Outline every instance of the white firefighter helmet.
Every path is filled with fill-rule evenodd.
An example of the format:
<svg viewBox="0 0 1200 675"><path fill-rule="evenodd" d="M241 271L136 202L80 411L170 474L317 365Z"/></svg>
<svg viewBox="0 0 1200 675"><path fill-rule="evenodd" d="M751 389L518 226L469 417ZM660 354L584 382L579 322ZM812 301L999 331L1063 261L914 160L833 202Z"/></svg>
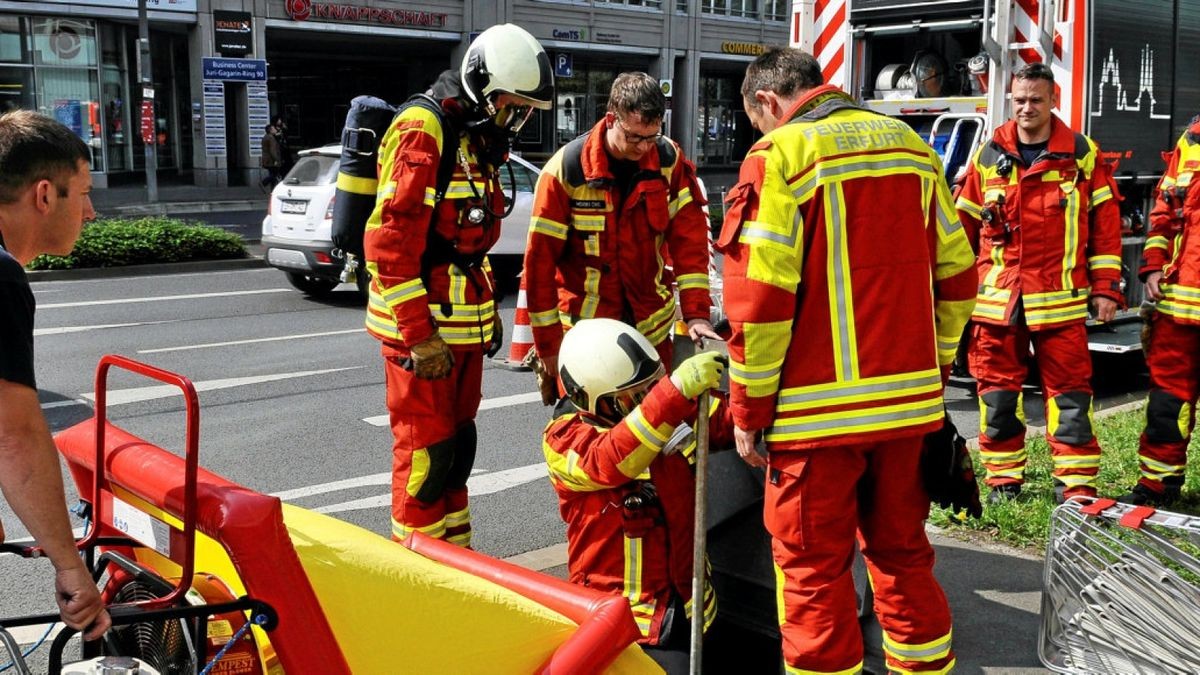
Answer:
<svg viewBox="0 0 1200 675"><path fill-rule="evenodd" d="M461 79L464 90L469 99L496 121L497 125L516 133L531 114L534 107L545 110L551 109L554 87L554 76L548 56L538 41L524 29L512 24L502 24L491 27L479 34L469 46L461 64ZM506 111L495 106L496 97L506 93L526 99L524 106L512 106Z"/></svg>
<svg viewBox="0 0 1200 675"><path fill-rule="evenodd" d="M647 339L632 327L619 321L601 318L581 320L564 335L558 358L559 376L568 397L577 408L615 424L639 404L647 391L665 372L657 352Z"/></svg>

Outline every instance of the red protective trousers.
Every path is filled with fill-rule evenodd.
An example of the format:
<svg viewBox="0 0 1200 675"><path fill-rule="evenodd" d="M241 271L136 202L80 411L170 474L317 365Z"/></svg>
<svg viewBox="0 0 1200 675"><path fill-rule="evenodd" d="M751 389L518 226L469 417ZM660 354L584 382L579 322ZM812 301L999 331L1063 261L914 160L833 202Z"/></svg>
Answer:
<svg viewBox="0 0 1200 675"><path fill-rule="evenodd" d="M1147 356L1151 385L1147 407L1147 426L1140 439L1139 449L1141 477L1138 482L1158 493L1162 493L1166 484L1178 489L1183 482L1187 456L1187 448L1195 422L1195 403L1200 394L1200 326L1178 323L1162 313L1155 315Z"/></svg>
<svg viewBox="0 0 1200 675"><path fill-rule="evenodd" d="M879 442L770 452L765 499L765 524L772 535L785 666L788 675L860 672L863 659L863 643L856 612L857 601L851 570L856 532L875 593L874 610L881 623L888 668L898 672L948 672L953 666L950 611L943 592L933 575L934 553L923 528L929 512L929 498L921 484L918 467L924 437L916 435Z"/></svg>
<svg viewBox="0 0 1200 675"><path fill-rule="evenodd" d="M394 438L392 478L392 538L399 541L416 531L466 547L471 544L471 522L466 483L474 463L476 440L474 421L481 399L483 349L452 347L454 365L449 376L434 380L420 379L401 365L408 352L383 345L385 362L387 404Z"/></svg>
<svg viewBox="0 0 1200 675"><path fill-rule="evenodd" d="M1094 496L1101 451L1092 431L1092 391L1090 381L1092 371L1085 324L1080 322L1032 331L1021 321L1017 325L1003 326L979 323L973 326L969 360L970 371L977 381L981 418L979 441L981 458L987 471L986 482L989 486L1023 483L1026 459L1022 386L1026 380L1031 341L1041 377L1046 406L1047 438L1052 453L1054 479L1064 485L1064 496L1085 495Z"/></svg>

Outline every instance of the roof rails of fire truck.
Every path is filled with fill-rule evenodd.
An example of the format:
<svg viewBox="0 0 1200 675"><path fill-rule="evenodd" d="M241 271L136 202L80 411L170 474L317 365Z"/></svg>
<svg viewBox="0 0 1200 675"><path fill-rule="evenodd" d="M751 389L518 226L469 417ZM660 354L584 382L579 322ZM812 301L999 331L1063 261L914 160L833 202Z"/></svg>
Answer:
<svg viewBox="0 0 1200 675"><path fill-rule="evenodd" d="M1008 96L1008 84L1014 72L1015 64L1024 62L1020 53L1025 50L1036 50L1048 64L1053 57L1054 23L1062 0L1039 1L1033 40L1018 42L1014 18L1015 10L1019 0L986 0L983 4L983 47L989 58L991 86L988 93L988 121L990 129L995 129L1006 121L1010 114L1010 100Z"/></svg>

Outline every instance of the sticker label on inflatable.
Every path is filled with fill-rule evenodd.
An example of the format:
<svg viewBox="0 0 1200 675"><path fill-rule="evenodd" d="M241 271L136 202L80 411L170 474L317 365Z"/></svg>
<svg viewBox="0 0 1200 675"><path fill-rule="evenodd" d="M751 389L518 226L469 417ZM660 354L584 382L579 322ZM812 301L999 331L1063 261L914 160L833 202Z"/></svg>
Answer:
<svg viewBox="0 0 1200 675"><path fill-rule="evenodd" d="M137 541L155 550L165 556L170 557L170 528L166 523L159 520L114 496L112 521L115 528Z"/></svg>

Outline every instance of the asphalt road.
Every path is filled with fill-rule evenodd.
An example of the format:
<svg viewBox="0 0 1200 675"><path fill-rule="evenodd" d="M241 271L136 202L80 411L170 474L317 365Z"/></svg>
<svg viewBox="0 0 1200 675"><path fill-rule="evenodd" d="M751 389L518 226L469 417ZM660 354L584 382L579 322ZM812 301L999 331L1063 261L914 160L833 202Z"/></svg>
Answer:
<svg viewBox="0 0 1200 675"><path fill-rule="evenodd" d="M258 269L127 278L34 283L38 303L36 349L40 397L54 432L91 416L95 366L103 353L121 354L185 375L197 385L201 406L201 466L237 482L304 507L322 511L388 537L391 430L387 428L382 369L377 342L362 331L363 305L351 285L344 285L323 301L311 299L292 289L278 270ZM546 567L562 561L565 532L542 464L539 434L549 415L537 400L533 376L487 363L483 383L484 407L479 414L480 446L471 486L476 550L499 558L529 553ZM131 433L178 453L183 446L184 410L180 396L161 392L158 383L114 371L109 380L109 419ZM0 556L0 592L5 616L52 611L49 564ZM1133 363L1107 367L1121 372L1097 403L1100 408L1141 397ZM960 653L960 664L976 666L966 672L1007 672L980 665L1037 666L1036 654ZM977 404L965 388L951 388L949 406L960 429L970 437L978 426ZM943 551L941 568L968 578L987 557L986 550ZM5 505L0 510L10 540L28 536ZM516 298L510 295L502 304L503 320L511 326ZM985 596L973 579L963 603ZM1000 568L1007 558L997 554L989 564ZM992 647L984 640L974 648L982 653ZM1037 413L1030 411L1030 424L1038 424Z"/></svg>

